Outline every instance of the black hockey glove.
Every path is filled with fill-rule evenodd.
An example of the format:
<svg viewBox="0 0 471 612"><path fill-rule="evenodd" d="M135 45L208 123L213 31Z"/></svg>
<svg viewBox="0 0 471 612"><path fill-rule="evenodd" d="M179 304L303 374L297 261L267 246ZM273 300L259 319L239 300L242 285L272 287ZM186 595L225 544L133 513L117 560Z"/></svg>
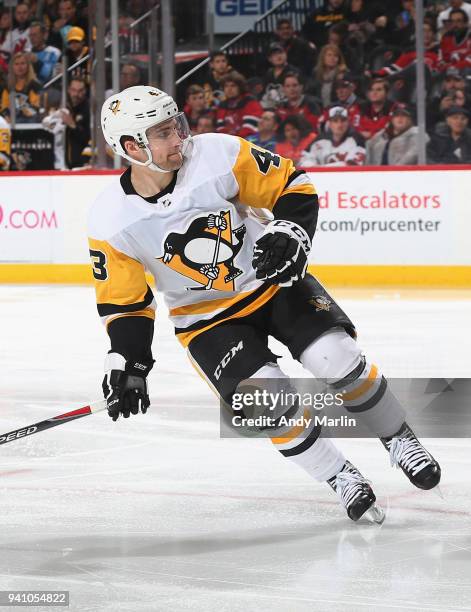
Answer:
<svg viewBox="0 0 471 612"><path fill-rule="evenodd" d="M282 220L273 220L266 228L263 234L256 242L254 246L254 254L252 265L256 272L256 278L268 283L287 287L304 277L307 267L307 258L311 248L311 241L305 230L300 226L290 221Z"/></svg>
<svg viewBox="0 0 471 612"><path fill-rule="evenodd" d="M127 418L132 414L136 415L140 411L145 414L150 404L146 377L153 365L153 360L151 364L132 363L126 362L125 358L118 353L110 352L105 361L105 375L102 386L104 395L107 402L108 415L115 421L122 415Z"/></svg>

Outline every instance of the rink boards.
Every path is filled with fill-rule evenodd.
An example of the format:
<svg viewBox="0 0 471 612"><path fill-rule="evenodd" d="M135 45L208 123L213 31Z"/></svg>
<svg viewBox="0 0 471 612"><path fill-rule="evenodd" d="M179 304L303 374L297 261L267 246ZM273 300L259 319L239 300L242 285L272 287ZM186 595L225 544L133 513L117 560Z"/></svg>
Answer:
<svg viewBox="0 0 471 612"><path fill-rule="evenodd" d="M401 286L471 287L471 250L469 245L471 173L470 166L447 166L402 168L319 168L308 171L319 193L320 209L317 230L310 259L311 268L323 282L332 285L361 286ZM88 263L88 250L86 236L86 217L89 206L99 192L111 181L116 179L116 172L88 172L6 173L1 174L0 209L0 282L19 283L89 283L92 279Z"/></svg>

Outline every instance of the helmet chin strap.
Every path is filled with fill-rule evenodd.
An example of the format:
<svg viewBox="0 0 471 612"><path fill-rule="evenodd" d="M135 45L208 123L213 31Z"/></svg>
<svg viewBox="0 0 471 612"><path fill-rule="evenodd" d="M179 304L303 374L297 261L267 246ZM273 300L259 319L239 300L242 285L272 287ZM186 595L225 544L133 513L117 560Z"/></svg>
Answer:
<svg viewBox="0 0 471 612"><path fill-rule="evenodd" d="M144 147L148 157L148 161L142 164L143 165L149 169L149 170L162 173L169 173L174 171L172 170L166 170L162 168L153 162L152 158L152 154L148 146Z"/></svg>
<svg viewBox="0 0 471 612"><path fill-rule="evenodd" d="M120 154L125 158L133 163L147 168L152 171L163 173L170 173L175 171L173 170L167 170L162 168L153 162L152 153L147 145L142 149L145 150L148 158L146 162L142 162L135 159L126 154ZM183 157L191 141L191 136L189 136L183 141L183 145L181 151Z"/></svg>

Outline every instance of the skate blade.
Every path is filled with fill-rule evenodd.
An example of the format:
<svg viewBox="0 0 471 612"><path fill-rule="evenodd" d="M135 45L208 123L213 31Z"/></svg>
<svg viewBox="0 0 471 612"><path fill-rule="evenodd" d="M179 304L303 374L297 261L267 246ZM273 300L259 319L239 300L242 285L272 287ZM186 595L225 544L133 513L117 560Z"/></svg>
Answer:
<svg viewBox="0 0 471 612"><path fill-rule="evenodd" d="M386 516L384 510L379 506L375 504L367 510L363 516L373 522L380 525L384 522Z"/></svg>
<svg viewBox="0 0 471 612"><path fill-rule="evenodd" d="M431 489L431 490L433 493L443 500L445 499L444 495L439 485L438 485Z"/></svg>

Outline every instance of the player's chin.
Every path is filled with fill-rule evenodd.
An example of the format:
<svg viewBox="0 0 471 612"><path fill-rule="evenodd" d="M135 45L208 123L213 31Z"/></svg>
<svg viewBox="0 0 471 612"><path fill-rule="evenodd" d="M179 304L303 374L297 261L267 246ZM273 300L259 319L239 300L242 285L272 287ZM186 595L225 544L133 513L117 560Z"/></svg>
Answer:
<svg viewBox="0 0 471 612"><path fill-rule="evenodd" d="M167 164L166 164L170 170L176 170L180 168L182 166L183 162L183 156L181 152L177 152L177 153L169 155L167 159Z"/></svg>

